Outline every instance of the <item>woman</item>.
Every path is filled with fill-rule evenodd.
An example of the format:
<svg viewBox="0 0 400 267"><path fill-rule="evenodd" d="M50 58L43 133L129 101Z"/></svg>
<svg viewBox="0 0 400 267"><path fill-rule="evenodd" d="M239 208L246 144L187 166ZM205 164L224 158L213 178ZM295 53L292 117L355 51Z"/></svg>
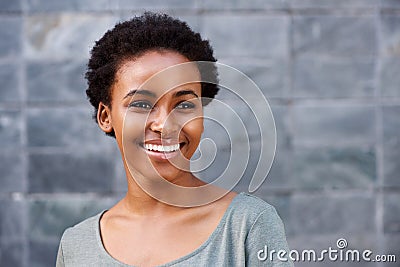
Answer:
<svg viewBox="0 0 400 267"><path fill-rule="evenodd" d="M188 171L188 163L199 144L203 128L203 108L218 92L216 84L200 82L204 75L216 77L216 69L203 70L190 63L196 61L216 62L210 45L184 23L165 15L146 13L142 16L118 24L98 41L92 50L86 75L88 82L87 96L95 109L95 118L102 131L116 139L124 163L128 187L126 196L112 208L82 222L64 232L60 245L57 260L57 266L276 266L292 266L286 260L265 259L266 250L288 250L282 223L274 208L262 200L244 193L226 192L212 202L206 197L195 205L181 205L191 194L180 197L179 193L182 188L201 188L208 186ZM159 184L166 181L178 188L176 195ZM213 186L208 192L214 196L222 191ZM172 204L162 199L179 195ZM168 84L172 79L174 84Z"/></svg>

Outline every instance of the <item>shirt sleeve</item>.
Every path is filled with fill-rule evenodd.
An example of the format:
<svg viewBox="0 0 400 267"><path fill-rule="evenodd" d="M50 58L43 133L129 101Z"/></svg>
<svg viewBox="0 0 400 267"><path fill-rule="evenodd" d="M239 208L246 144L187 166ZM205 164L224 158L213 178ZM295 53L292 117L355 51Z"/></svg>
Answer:
<svg viewBox="0 0 400 267"><path fill-rule="evenodd" d="M246 240L246 266L257 266L290 267L294 266L289 257L289 250L282 221L276 211L274 207L270 206L258 215L258 217L252 225L248 233Z"/></svg>

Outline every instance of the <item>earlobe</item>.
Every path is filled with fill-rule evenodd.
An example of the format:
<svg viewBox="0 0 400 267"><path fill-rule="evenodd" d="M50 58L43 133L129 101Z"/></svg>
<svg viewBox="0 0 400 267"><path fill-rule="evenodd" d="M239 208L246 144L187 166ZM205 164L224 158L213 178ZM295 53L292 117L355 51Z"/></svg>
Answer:
<svg viewBox="0 0 400 267"><path fill-rule="evenodd" d="M101 102L100 101L98 108L97 117L97 121L100 128L106 133L111 133L113 129L112 124L111 115L111 111L109 107Z"/></svg>

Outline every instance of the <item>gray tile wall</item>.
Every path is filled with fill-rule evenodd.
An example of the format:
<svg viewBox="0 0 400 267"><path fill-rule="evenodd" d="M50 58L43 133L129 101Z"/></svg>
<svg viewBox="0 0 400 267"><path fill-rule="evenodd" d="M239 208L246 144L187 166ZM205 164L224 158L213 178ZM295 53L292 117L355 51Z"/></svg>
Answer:
<svg viewBox="0 0 400 267"><path fill-rule="evenodd" d="M53 266L59 239L65 228L112 205L125 193L126 185L119 153L113 140L103 135L91 119L91 109L85 98L85 81L83 76L91 45L118 21L147 10L162 11L181 18L212 41L218 60L241 70L256 82L270 103L276 120L278 144L275 161L267 180L255 194L275 205L285 224L290 247L300 249L326 249L334 245L338 237L345 237L353 249L370 249L377 253L396 253L398 262L390 264L369 263L361 266L400 266L400 20L400 0L250 0L221 1L179 0L170 1L80 0L69 1L55 0L0 0L0 266ZM252 151L248 170L236 190L247 190L248 180L256 163L259 141L247 108L238 106L238 112L249 128ZM230 154L224 146L219 155L217 164L205 173L209 178L220 173ZM360 264L330 262L323 266L351 266ZM207 122L206 135L217 131L217 126ZM238 102L221 93L220 97L233 105ZM311 266L311 263L300 263L296 266Z"/></svg>

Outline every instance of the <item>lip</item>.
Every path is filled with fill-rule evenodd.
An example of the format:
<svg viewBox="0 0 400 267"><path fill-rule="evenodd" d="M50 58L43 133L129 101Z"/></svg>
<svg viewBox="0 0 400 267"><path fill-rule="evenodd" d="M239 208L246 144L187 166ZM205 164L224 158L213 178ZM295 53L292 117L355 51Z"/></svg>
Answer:
<svg viewBox="0 0 400 267"><path fill-rule="evenodd" d="M178 144L180 144L184 142L179 142L179 140L173 139L152 139L150 140L145 140L141 145L147 144L158 145L168 146Z"/></svg>
<svg viewBox="0 0 400 267"><path fill-rule="evenodd" d="M144 142L139 144L139 145L151 159L156 160L167 160L175 157L179 155L181 151L180 150L185 144L185 142L179 142L176 140L163 140L157 139L155 140L147 140ZM170 152L166 152L152 151L145 148L145 144L158 145L169 146L179 144L179 149Z"/></svg>
<svg viewBox="0 0 400 267"><path fill-rule="evenodd" d="M173 158L179 155L180 151L179 149L175 151L171 152L164 152L150 151L142 147L142 148L150 158L157 160L165 160Z"/></svg>

